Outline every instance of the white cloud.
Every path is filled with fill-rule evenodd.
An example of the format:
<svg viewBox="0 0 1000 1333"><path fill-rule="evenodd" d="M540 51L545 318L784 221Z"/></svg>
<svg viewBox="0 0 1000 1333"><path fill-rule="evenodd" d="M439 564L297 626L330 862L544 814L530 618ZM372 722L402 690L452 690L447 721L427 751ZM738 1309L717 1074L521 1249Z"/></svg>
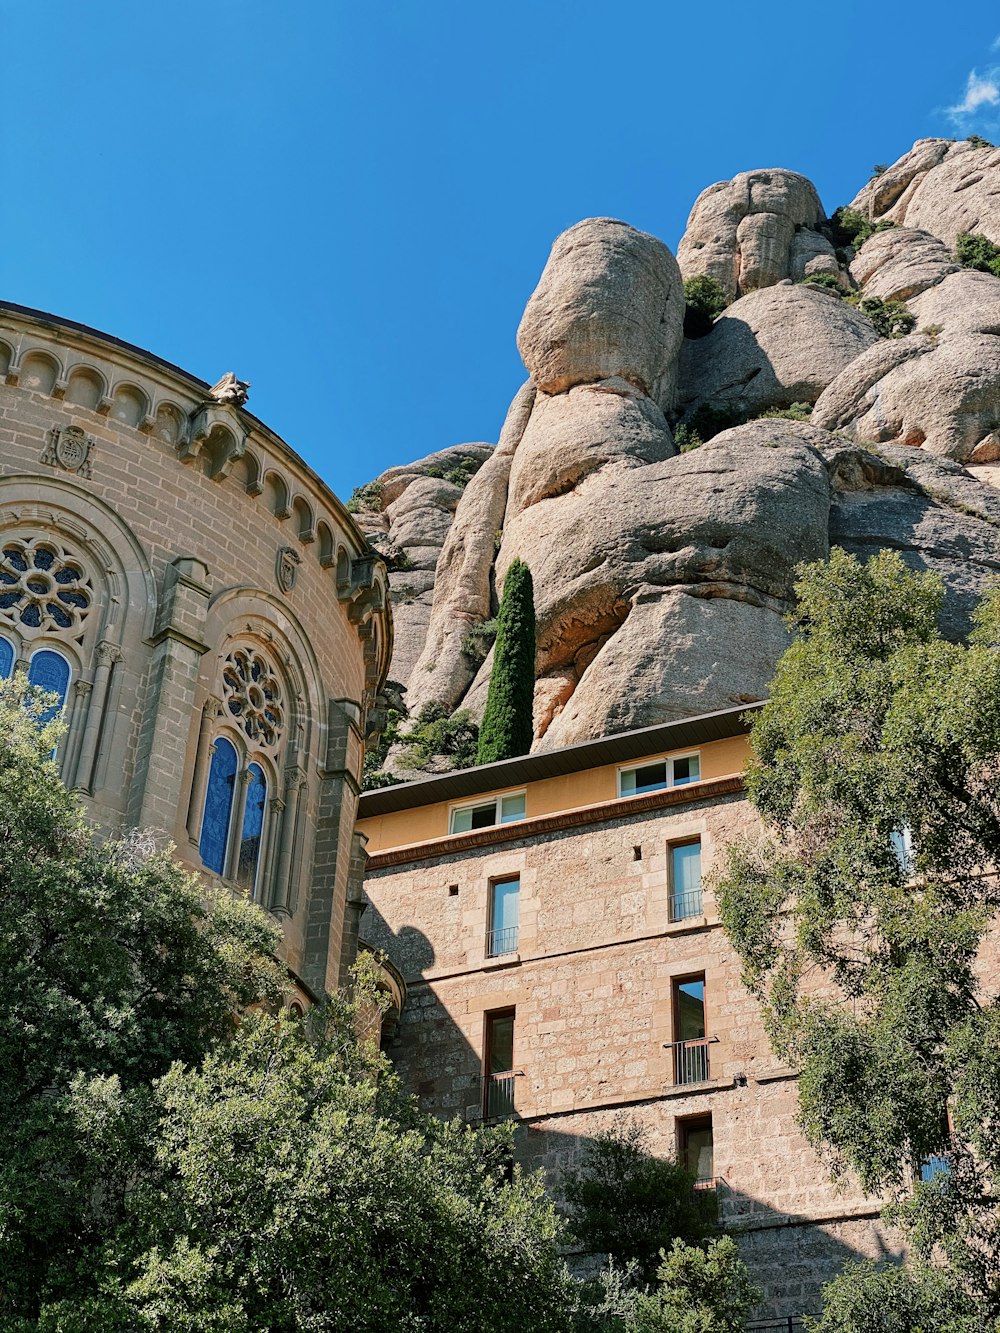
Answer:
<svg viewBox="0 0 1000 1333"><path fill-rule="evenodd" d="M964 99L957 105L947 108L948 116L957 121L973 115L984 106L994 107L1000 105L1000 71L991 68L983 76L973 69L969 74Z"/></svg>

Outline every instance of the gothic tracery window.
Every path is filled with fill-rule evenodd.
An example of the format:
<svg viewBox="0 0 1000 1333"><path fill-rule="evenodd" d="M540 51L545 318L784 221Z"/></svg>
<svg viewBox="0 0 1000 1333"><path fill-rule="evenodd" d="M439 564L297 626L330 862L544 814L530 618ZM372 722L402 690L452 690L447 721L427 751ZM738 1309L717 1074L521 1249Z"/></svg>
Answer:
<svg viewBox="0 0 1000 1333"><path fill-rule="evenodd" d="M263 770L258 763L250 763L248 770L248 782L239 850L236 878L238 884L255 896L258 866L263 834L267 792L267 781Z"/></svg>
<svg viewBox="0 0 1000 1333"><path fill-rule="evenodd" d="M67 634L72 639L82 639L85 620L94 602L93 586L81 560L64 546L48 536L7 538L0 549L0 617L24 630Z"/></svg>
<svg viewBox="0 0 1000 1333"><path fill-rule="evenodd" d="M69 662L62 654L48 649L41 649L33 653L30 661L28 673L28 685L37 687L46 693L56 696L58 701L45 711L40 720L44 724L60 713L65 704L70 681L71 669Z"/></svg>
<svg viewBox="0 0 1000 1333"><path fill-rule="evenodd" d="M0 636L0 678L6 678L10 676L12 672L15 658L15 649L13 644L6 638Z"/></svg>
<svg viewBox="0 0 1000 1333"><path fill-rule="evenodd" d="M220 875L224 875L239 763L237 752L233 744L223 736L215 740L209 773L202 822L199 850L204 866Z"/></svg>
<svg viewBox="0 0 1000 1333"><path fill-rule="evenodd" d="M223 684L225 707L250 741L266 749L273 749L282 737L284 725L284 711L281 687L276 671L263 653L251 646L240 645L227 656L223 671Z"/></svg>

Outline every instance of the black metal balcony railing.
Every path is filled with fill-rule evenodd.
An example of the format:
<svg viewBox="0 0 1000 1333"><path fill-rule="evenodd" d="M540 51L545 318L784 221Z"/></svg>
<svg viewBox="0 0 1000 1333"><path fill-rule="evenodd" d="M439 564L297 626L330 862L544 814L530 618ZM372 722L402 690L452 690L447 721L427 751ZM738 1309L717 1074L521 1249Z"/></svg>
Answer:
<svg viewBox="0 0 1000 1333"><path fill-rule="evenodd" d="M521 1071L507 1071L486 1076L485 1083L484 1113L487 1120L510 1119L515 1113L515 1079L522 1076Z"/></svg>
<svg viewBox="0 0 1000 1333"><path fill-rule="evenodd" d="M678 1084L690 1084L708 1081L710 1076L709 1046L719 1041L717 1037L706 1037L665 1044L673 1049L674 1061L674 1081Z"/></svg>
<svg viewBox="0 0 1000 1333"><path fill-rule="evenodd" d="M518 945L518 925L487 932L486 951L486 957L491 958L516 953Z"/></svg>
<svg viewBox="0 0 1000 1333"><path fill-rule="evenodd" d="M678 922L692 917L701 916L703 912L702 890L700 888L688 892L672 895L670 902L670 922Z"/></svg>

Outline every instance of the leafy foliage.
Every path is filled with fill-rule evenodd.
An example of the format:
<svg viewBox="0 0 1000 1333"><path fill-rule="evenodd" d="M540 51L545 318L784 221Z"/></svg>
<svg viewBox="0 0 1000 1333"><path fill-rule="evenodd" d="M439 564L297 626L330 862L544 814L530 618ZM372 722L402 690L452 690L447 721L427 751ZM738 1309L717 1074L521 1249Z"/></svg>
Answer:
<svg viewBox="0 0 1000 1333"><path fill-rule="evenodd" d="M809 274L802 279L802 285L815 286L839 296L845 294L841 281L837 275L830 272L822 271Z"/></svg>
<svg viewBox="0 0 1000 1333"><path fill-rule="evenodd" d="M612 1127L589 1140L581 1166L563 1173L563 1191L572 1209L570 1228L577 1241L590 1253L608 1254L618 1265L634 1266L639 1281L649 1284L655 1279L661 1251L677 1239L690 1243L700 1243L716 1232L717 1204L714 1192L695 1190L695 1176L678 1161L654 1157L648 1150L647 1137L640 1123L620 1117Z"/></svg>
<svg viewBox="0 0 1000 1333"><path fill-rule="evenodd" d="M347 511L353 514L363 511L379 512L382 507L382 497L384 486L381 482L373 481L354 489L350 498L345 505Z"/></svg>
<svg viewBox="0 0 1000 1333"><path fill-rule="evenodd" d="M893 1265L877 1265L870 1262L849 1263L840 1275L823 1288L823 1316L806 1322L807 1333L984 1333L982 1314L946 1273L925 1265L915 1272Z"/></svg>
<svg viewBox="0 0 1000 1333"><path fill-rule="evenodd" d="M680 423L673 428L673 440L675 445L680 453L689 452L701 446L705 442L695 428L685 423Z"/></svg>
<svg viewBox="0 0 1000 1333"><path fill-rule="evenodd" d="M685 337L693 339L701 338L710 332L715 321L728 304L725 292L721 284L714 278L707 276L695 276L684 280L685 308L683 326L683 333Z"/></svg>
<svg viewBox="0 0 1000 1333"><path fill-rule="evenodd" d="M809 421L813 410L812 404L805 402L797 402L792 404L787 408L774 408L765 410L761 415L761 419L782 419L794 421Z"/></svg>
<svg viewBox="0 0 1000 1333"><path fill-rule="evenodd" d="M489 689L478 744L478 763L483 764L527 753L533 740L533 701L535 677L535 620L532 577L528 565L516 559L507 570L497 621L497 630Z"/></svg>
<svg viewBox="0 0 1000 1333"><path fill-rule="evenodd" d="M843 247L852 246L857 249L871 236L878 232L892 228L895 224L889 220L883 219L873 223L857 210L847 206L841 206L835 210L830 221L833 245Z"/></svg>
<svg viewBox="0 0 1000 1333"><path fill-rule="evenodd" d="M856 303L858 309L871 321L880 337L887 338L897 338L905 336L913 330L916 324L916 318L902 302L887 300L871 296L861 296Z"/></svg>
<svg viewBox="0 0 1000 1333"><path fill-rule="evenodd" d="M988 273L1000 278L1000 248L982 233L959 233L956 244L956 258L964 267Z"/></svg>
<svg viewBox="0 0 1000 1333"><path fill-rule="evenodd" d="M944 587L935 575L909 571L896 553L883 551L864 564L835 549L829 563L802 567L794 623L799 635L778 666L769 702L754 721L747 791L766 825L763 835L734 843L718 889L721 918L742 960L745 982L761 1001L772 1044L783 1059L800 1068L799 1117L810 1142L825 1152L834 1172L852 1169L868 1193L898 1192L893 1218L907 1229L918 1260L943 1256L953 1280L994 1318L999 1313L997 1189L1000 1185L1000 1142L995 1129L1000 1087L1000 1007L993 989L977 980L976 962L990 918L1000 906L1000 886L985 869L1000 857L1000 798L995 777L1000 742L1000 592L987 596L977 613L975 638L967 645L947 643L936 628ZM910 1173L929 1156L946 1156L949 1169L909 1192Z"/></svg>
<svg viewBox="0 0 1000 1333"><path fill-rule="evenodd" d="M498 619L494 618L474 625L464 636L461 647L461 651L475 662L480 663L486 658L496 639L498 624Z"/></svg>
<svg viewBox="0 0 1000 1333"><path fill-rule="evenodd" d="M74 1289L76 1267L120 1211L126 1186L126 1165L144 1162L152 1107L150 1085L177 1061L196 1061L211 1042L231 1036L239 1007L280 998L282 977L271 959L278 936L261 911L223 898L205 903L202 886L142 838L99 844L86 824L77 800L60 784L50 755L62 724L38 725L51 701L39 696L22 704L20 681L0 681L0 882L4 887L4 920L0 948L0 1313L33 1313L45 1291Z"/></svg>
<svg viewBox="0 0 1000 1333"><path fill-rule="evenodd" d="M469 710L460 710L451 716L441 703L432 701L423 706L413 724L407 731L399 733L398 739L405 746L400 755L403 766L421 770L437 757L448 757L456 769L476 764L479 730Z"/></svg>
<svg viewBox="0 0 1000 1333"><path fill-rule="evenodd" d="M704 1246L692 1246L678 1240L662 1256L657 1272L659 1286L648 1291L634 1284L634 1270L609 1267L585 1291L576 1326L578 1333L742 1333L751 1308L761 1299L761 1292L752 1282L732 1237L708 1240Z"/></svg>
<svg viewBox="0 0 1000 1333"><path fill-rule="evenodd" d="M977 134L972 134L968 136L966 141L974 148L993 148L996 146L983 137Z"/></svg>
<svg viewBox="0 0 1000 1333"><path fill-rule="evenodd" d="M363 773L363 790L370 790L396 784L400 780L382 769L391 748L399 739L401 726L408 716L408 710L404 701L405 687L398 682L387 679L381 692L386 704L384 726L376 741L366 745Z"/></svg>

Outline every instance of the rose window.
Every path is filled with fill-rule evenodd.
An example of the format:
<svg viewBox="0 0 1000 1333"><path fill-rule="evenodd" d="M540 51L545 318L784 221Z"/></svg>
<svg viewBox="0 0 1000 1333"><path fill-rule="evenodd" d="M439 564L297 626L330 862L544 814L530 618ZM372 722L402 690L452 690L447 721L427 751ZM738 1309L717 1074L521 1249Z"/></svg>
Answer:
<svg viewBox="0 0 1000 1333"><path fill-rule="evenodd" d="M0 551L0 616L27 629L48 632L69 631L73 637L81 637L83 630L83 622L93 603L93 588L80 560L49 538L7 539Z"/></svg>
<svg viewBox="0 0 1000 1333"><path fill-rule="evenodd" d="M284 721L281 690L278 678L268 659L251 647L243 646L236 649L227 657L223 672L223 686L226 707L250 740L266 748L274 747L281 738Z"/></svg>

